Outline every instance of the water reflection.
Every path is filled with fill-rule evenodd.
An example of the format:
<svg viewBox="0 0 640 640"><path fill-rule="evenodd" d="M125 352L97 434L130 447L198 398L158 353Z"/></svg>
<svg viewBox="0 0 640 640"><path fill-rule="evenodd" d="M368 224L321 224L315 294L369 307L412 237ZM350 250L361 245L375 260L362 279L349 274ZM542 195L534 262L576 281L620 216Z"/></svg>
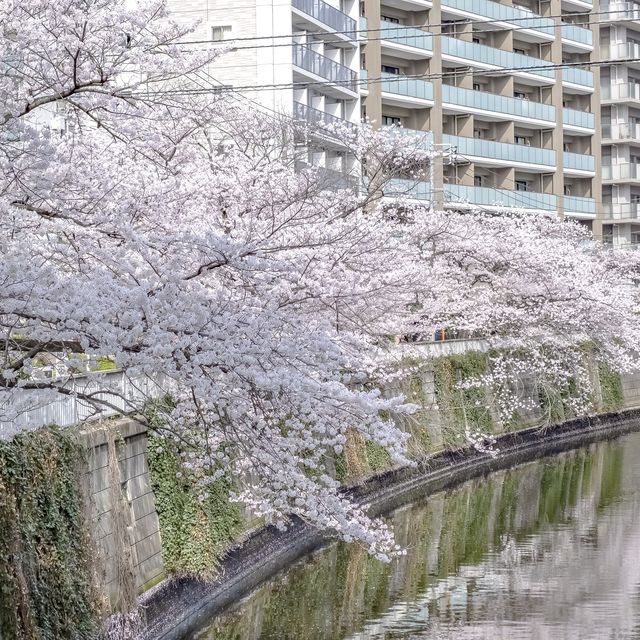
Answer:
<svg viewBox="0 0 640 640"><path fill-rule="evenodd" d="M597 445L491 476L401 509L390 515L399 541L408 549L407 555L389 564L379 563L357 547L339 543L318 552L255 592L251 597L192 637L202 640L366 640L372 639L553 640L640 640L640 465L640 433L616 441Z"/></svg>

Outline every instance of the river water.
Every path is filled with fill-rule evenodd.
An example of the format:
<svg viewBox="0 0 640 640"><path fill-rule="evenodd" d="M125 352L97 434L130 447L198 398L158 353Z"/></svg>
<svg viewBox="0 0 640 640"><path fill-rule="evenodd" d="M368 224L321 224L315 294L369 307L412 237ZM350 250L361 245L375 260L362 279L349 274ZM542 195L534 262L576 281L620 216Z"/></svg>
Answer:
<svg viewBox="0 0 640 640"><path fill-rule="evenodd" d="M234 608L189 637L203 640L371 640L375 639L432 640L640 640L640 432L608 443L601 443L494 474L397 510L389 516L399 542L408 550L406 555L386 565L372 558L356 546L337 542L304 559L253 593Z"/></svg>

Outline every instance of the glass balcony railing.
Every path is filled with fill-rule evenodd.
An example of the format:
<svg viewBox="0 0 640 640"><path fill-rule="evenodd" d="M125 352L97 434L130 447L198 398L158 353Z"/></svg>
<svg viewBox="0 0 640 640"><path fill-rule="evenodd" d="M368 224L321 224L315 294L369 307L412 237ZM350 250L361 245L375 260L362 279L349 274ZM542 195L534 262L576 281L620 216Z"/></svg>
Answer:
<svg viewBox="0 0 640 640"><path fill-rule="evenodd" d="M403 179L395 179L388 182L384 189L385 195L392 197L399 197L403 196L428 201L432 198L430 182L426 182Z"/></svg>
<svg viewBox="0 0 640 640"><path fill-rule="evenodd" d="M565 169L572 169L586 171L595 171L595 160L594 156L590 155L568 152L563 152L563 164Z"/></svg>
<svg viewBox="0 0 640 640"><path fill-rule="evenodd" d="M394 94L416 98L424 100L433 100L433 88L432 83L420 79L410 78L397 74L381 72L381 92ZM363 76L366 78L366 71ZM363 72L360 73L362 78Z"/></svg>
<svg viewBox="0 0 640 640"><path fill-rule="evenodd" d="M565 195L563 198L563 205L565 213L595 214L596 208L595 199L589 197L585 197Z"/></svg>
<svg viewBox="0 0 640 640"><path fill-rule="evenodd" d="M640 57L640 44L633 42L624 42L615 44L605 45L602 48L602 54L604 59L617 60L623 60L629 58L636 58Z"/></svg>
<svg viewBox="0 0 640 640"><path fill-rule="evenodd" d="M555 110L553 106L518 98L503 96L491 93L460 88L447 85L442 85L443 103L447 103L485 111L490 111L508 115L551 122L555 122Z"/></svg>
<svg viewBox="0 0 640 640"><path fill-rule="evenodd" d="M640 165L633 163L623 163L614 165L608 164L602 164L602 180L640 180Z"/></svg>
<svg viewBox="0 0 640 640"><path fill-rule="evenodd" d="M630 202L626 203L602 203L603 214L604 220L636 220L640 219L640 203L636 202Z"/></svg>
<svg viewBox="0 0 640 640"><path fill-rule="evenodd" d="M569 40L583 44L590 45L593 43L591 30L581 26L563 22L561 26L561 37L564 39Z"/></svg>
<svg viewBox="0 0 640 640"><path fill-rule="evenodd" d="M449 184L444 184L444 201L451 203L464 201L481 206L503 207L523 209L530 209L555 211L557 206L556 195L527 191L519 191L487 187L483 187Z"/></svg>
<svg viewBox="0 0 640 640"><path fill-rule="evenodd" d="M562 69L562 78L563 82L568 82L574 84L592 88L594 87L593 73L589 71L576 67L571 67Z"/></svg>
<svg viewBox="0 0 640 640"><path fill-rule="evenodd" d="M563 107L563 123L567 125L590 129L594 129L595 123L594 114L590 112L585 112Z"/></svg>
<svg viewBox="0 0 640 640"><path fill-rule="evenodd" d="M295 44L293 47L293 64L307 71L332 82L339 86L342 86L354 92L357 92L357 74L346 66L340 64L304 45Z"/></svg>
<svg viewBox="0 0 640 640"><path fill-rule="evenodd" d="M552 19L543 17L521 8L515 6L503 4L489 0L442 0L442 8L448 7L484 17L491 20L505 22L511 22L520 29L530 29L538 31L548 36L554 36L554 24Z"/></svg>
<svg viewBox="0 0 640 640"><path fill-rule="evenodd" d="M379 37L384 41L388 41L392 43L418 48L431 53L433 49L432 38L432 34L413 27L399 26L396 24L385 20L381 20L380 27L381 25Z"/></svg>
<svg viewBox="0 0 640 640"><path fill-rule="evenodd" d="M604 100L622 100L627 99L636 100L640 100L640 83L634 83L625 83L610 85L603 85L601 88L601 98Z"/></svg>
<svg viewBox="0 0 640 640"><path fill-rule="evenodd" d="M292 0L292 6L302 12L314 18L320 22L328 26L333 30L343 33L355 40L356 35L356 21L343 12L332 6L322 0ZM351 34L347 33L350 31L354 32Z"/></svg>
<svg viewBox="0 0 640 640"><path fill-rule="evenodd" d="M433 135L431 131L421 131L398 126L386 126L385 131L393 135L398 135L403 137L407 143L411 144L420 149L429 148L433 143Z"/></svg>
<svg viewBox="0 0 640 640"><path fill-rule="evenodd" d="M605 139L621 140L630 139L640 139L640 123L633 123L629 124L602 124L602 137Z"/></svg>
<svg viewBox="0 0 640 640"><path fill-rule="evenodd" d="M449 55L468 60L505 68L517 68L526 71L525 67L532 67L530 73L547 78L554 79L555 73L552 63L530 56L503 50L451 37L442 36L442 55ZM544 69L547 66L553 67L549 69Z"/></svg>
<svg viewBox="0 0 640 640"><path fill-rule="evenodd" d="M494 159L513 162L540 165L555 167L555 155L553 151L536 147L465 137L444 134L443 139L443 144L455 146L458 154L463 156L479 158Z"/></svg>

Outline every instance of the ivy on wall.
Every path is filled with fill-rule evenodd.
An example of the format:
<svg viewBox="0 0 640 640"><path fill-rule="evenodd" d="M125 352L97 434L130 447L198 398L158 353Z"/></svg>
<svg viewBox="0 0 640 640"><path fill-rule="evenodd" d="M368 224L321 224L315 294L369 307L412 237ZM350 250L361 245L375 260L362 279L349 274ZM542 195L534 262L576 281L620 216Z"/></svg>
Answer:
<svg viewBox="0 0 640 640"><path fill-rule="evenodd" d="M9 441L0 441L0 637L4 640L70 640L93 638L97 632L101 607L92 572L93 556L87 527L84 500L79 482L82 451L72 438L54 429L45 429L20 435Z"/></svg>
<svg viewBox="0 0 640 640"><path fill-rule="evenodd" d="M182 466L178 454L169 440L152 435L149 440L148 453L151 482L160 524L163 560L166 571L183 575L190 575L205 579L213 577L216 572L219 558L231 541L241 533L244 525L240 506L228 500L231 483L228 478L223 477L206 486L206 491L197 481L195 474Z"/></svg>

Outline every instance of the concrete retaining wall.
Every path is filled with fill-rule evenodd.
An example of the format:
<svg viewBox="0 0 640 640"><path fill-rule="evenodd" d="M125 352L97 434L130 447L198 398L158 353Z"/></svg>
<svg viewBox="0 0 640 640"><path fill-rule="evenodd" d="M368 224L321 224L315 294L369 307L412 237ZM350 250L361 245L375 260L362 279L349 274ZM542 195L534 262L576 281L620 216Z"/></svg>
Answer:
<svg viewBox="0 0 640 640"><path fill-rule="evenodd" d="M83 479L93 516L93 532L99 558L99 569L103 576L103 583L112 603L117 601L122 580L133 580L136 590L141 591L153 585L164 576L163 569L159 521L151 488L147 458L147 428L132 420L113 420L95 426L89 431L83 431L80 436L88 451L86 475ZM120 535L115 530L119 523L122 529Z"/></svg>
<svg viewBox="0 0 640 640"><path fill-rule="evenodd" d="M129 577L139 592L144 591L164 577L158 517L151 488L146 452L147 436L144 427L131 420L110 420L83 433L82 437L89 451L89 465L85 479L95 517L94 535L96 540L105 583L112 602L116 603L120 584ZM427 427L431 443L437 448L442 442L442 430L435 400L433 372L426 367L421 373L420 402L424 406L418 423ZM623 385L626 409L640 407L640 374L623 378ZM116 516L124 524L125 536L118 539L114 533L114 524ZM117 464L110 457L109 439L113 441L114 435ZM391 392L406 391L404 382L400 382ZM416 429L415 415L413 420L406 425L407 430ZM115 558L128 558L124 567L116 563Z"/></svg>

